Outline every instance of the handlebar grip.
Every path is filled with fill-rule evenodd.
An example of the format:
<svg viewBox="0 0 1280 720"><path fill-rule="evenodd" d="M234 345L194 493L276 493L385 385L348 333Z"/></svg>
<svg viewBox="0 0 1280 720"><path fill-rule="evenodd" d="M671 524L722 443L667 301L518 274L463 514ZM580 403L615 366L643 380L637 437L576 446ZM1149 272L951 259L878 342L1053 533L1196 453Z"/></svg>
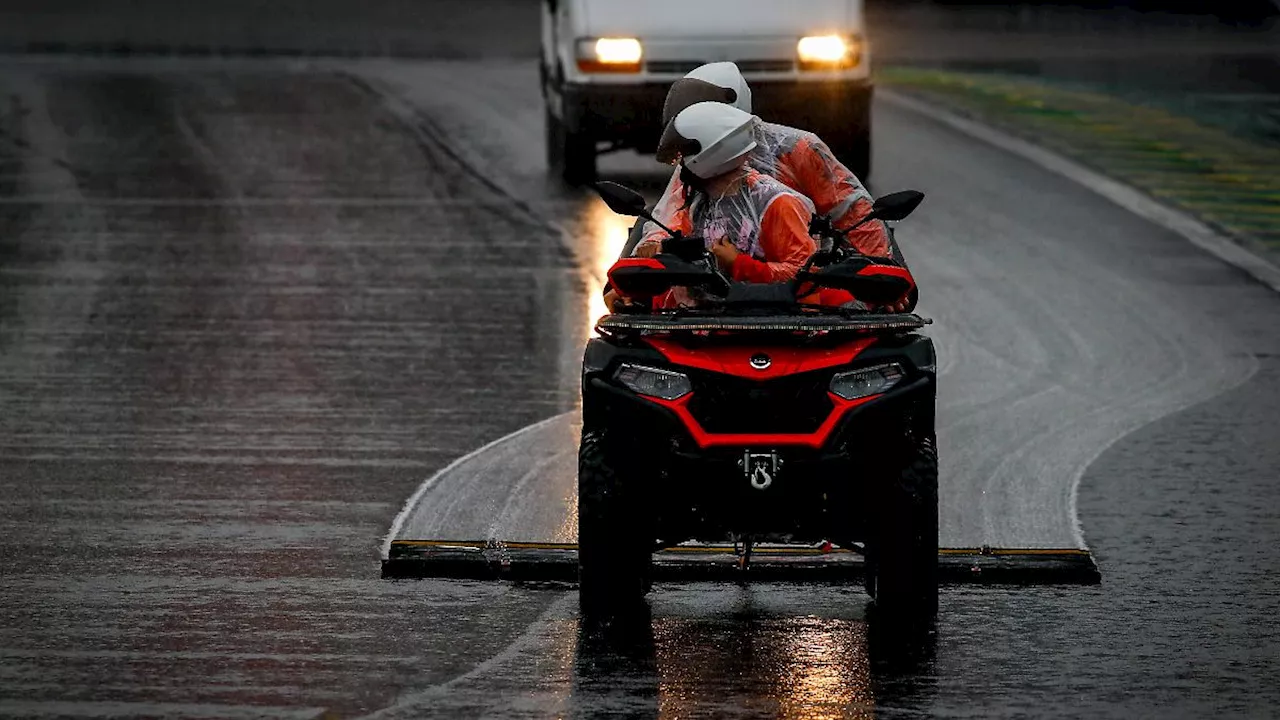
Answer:
<svg viewBox="0 0 1280 720"><path fill-rule="evenodd" d="M707 252L704 239L697 237L687 237L678 235L664 240L662 244L662 252L671 254L684 260L691 262L698 260L705 256Z"/></svg>

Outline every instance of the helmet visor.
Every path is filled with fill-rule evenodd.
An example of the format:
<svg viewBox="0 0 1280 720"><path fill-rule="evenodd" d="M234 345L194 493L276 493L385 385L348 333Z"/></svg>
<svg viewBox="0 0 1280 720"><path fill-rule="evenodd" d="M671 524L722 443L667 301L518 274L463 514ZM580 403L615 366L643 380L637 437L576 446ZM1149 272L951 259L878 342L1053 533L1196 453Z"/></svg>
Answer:
<svg viewBox="0 0 1280 720"><path fill-rule="evenodd" d="M702 151L702 145L698 140L684 137L677 129L675 122L668 122L660 140L655 156L658 162L666 164L674 164L682 158L695 155Z"/></svg>
<svg viewBox="0 0 1280 720"><path fill-rule="evenodd" d="M732 104L737 100L737 91L701 80L687 77L676 81L668 91L664 104L662 122L664 127L669 126L674 118L685 109L694 104L708 101Z"/></svg>

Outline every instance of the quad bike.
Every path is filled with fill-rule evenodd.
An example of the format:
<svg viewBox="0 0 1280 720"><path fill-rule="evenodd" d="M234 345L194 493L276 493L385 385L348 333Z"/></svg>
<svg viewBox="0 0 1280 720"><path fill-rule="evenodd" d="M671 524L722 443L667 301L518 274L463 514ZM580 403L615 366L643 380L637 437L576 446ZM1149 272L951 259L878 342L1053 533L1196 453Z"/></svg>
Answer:
<svg viewBox="0 0 1280 720"><path fill-rule="evenodd" d="M938 527L935 429L935 354L932 340L918 332L928 322L913 314L878 313L863 308L899 299L909 284L900 268L858 254L831 225L817 221L811 229L824 241L822 247L791 283L763 285L730 282L719 270L702 239L671 232L655 258L620 258L608 273L612 287L634 304L601 318L584 354L582 382L583 419L578 478L580 601L586 612L638 603L649 590L653 552L688 542L736 543L742 568L748 569L753 545L778 543L816 545L828 542L864 554L865 588L883 611L936 612ZM597 183L597 190L613 212L652 220L640 195L615 183ZM877 199L870 219L901 220L913 211L924 195L908 190ZM656 309L653 301L674 287L690 289L702 298L695 308ZM817 290L842 291L864 302L824 305L811 302Z"/></svg>

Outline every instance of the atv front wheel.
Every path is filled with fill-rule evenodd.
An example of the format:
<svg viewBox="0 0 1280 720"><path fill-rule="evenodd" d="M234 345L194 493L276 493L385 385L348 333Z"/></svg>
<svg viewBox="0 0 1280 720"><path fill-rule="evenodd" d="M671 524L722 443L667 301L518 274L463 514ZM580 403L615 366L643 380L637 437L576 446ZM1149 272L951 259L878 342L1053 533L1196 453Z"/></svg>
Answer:
<svg viewBox="0 0 1280 720"><path fill-rule="evenodd" d="M869 519L870 535L866 544L866 586L881 613L934 615L937 610L938 499L937 491L938 467L935 437L931 434L914 448L910 459L897 476L882 485L875 494Z"/></svg>
<svg viewBox="0 0 1280 720"><path fill-rule="evenodd" d="M603 432L584 429L579 452L578 501L578 549L580 605L585 613L623 612L640 604L649 587L654 536L645 529L651 527L634 473L623 471L624 464L611 462L607 439Z"/></svg>

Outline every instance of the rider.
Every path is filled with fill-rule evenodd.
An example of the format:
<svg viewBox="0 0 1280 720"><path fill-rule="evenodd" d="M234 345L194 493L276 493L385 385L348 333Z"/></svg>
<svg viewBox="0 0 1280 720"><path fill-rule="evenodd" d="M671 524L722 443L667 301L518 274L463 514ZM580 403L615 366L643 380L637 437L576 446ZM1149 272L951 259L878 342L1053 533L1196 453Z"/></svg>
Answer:
<svg viewBox="0 0 1280 720"><path fill-rule="evenodd" d="M765 122L753 116L751 131L755 146L748 159L748 165L765 175L775 178L813 201L817 214L830 218L837 229L849 229L871 211L873 199L853 173L836 159L825 143L812 133L781 125ZM751 110L751 90L733 62L718 62L700 66L672 85L667 95L663 113L664 127L685 109L696 103L711 101L728 104L749 114ZM906 267L901 254L883 222L870 221L848 234L850 244L865 255ZM652 210L656 219L669 226L679 214L685 193L683 174L678 167L661 198ZM652 223L645 223L642 239L632 254L643 256L655 254L663 235L662 230ZM913 279L911 289L892 309L907 310L914 306L916 292Z"/></svg>
<svg viewBox="0 0 1280 720"><path fill-rule="evenodd" d="M681 184L680 204L669 218L671 228L688 236L702 237L723 271L734 280L761 283L783 282L792 279L817 248L808 231L813 212L811 201L773 178L749 166L746 160L757 145L753 131L757 117L736 108L719 102L698 102L683 109L668 125L659 144L658 158L677 163ZM689 302L687 293L675 292L662 302L669 305ZM656 247L640 247L645 255L656 253Z"/></svg>

